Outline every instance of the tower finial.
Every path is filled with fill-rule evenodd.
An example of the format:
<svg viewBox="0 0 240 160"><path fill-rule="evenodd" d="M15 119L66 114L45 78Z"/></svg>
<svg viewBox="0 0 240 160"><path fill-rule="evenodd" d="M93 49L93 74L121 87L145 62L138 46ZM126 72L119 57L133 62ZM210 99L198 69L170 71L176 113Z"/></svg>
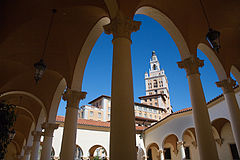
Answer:
<svg viewBox="0 0 240 160"><path fill-rule="evenodd" d="M155 51L153 49L152 54L152 56L155 55Z"/></svg>

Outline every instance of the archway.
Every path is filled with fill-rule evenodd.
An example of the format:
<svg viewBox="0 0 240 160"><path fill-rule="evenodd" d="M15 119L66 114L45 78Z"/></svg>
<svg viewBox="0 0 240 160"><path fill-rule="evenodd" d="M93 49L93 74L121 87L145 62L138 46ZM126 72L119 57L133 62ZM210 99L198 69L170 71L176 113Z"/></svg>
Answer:
<svg viewBox="0 0 240 160"><path fill-rule="evenodd" d="M92 146L89 150L89 156L91 160L98 160L103 159L105 160L107 157L107 152L105 148L103 146L99 145L96 145Z"/></svg>
<svg viewBox="0 0 240 160"><path fill-rule="evenodd" d="M171 134L167 136L164 140L162 144L162 148L163 147L165 152L164 153L165 160L166 159L176 159L177 157L178 150L177 147L178 138L175 134Z"/></svg>
<svg viewBox="0 0 240 160"><path fill-rule="evenodd" d="M75 155L74 160L81 160L83 156L83 152L80 146L78 145L76 145Z"/></svg>
<svg viewBox="0 0 240 160"><path fill-rule="evenodd" d="M169 33L176 44L179 50L181 57L182 60L187 58L191 55L186 42L183 37L181 33L174 23L163 13L156 9L148 6L142 6L144 7L140 7L135 13L136 14L143 14L152 18L162 25L168 32Z"/></svg>
<svg viewBox="0 0 240 160"><path fill-rule="evenodd" d="M159 146L155 143L151 143L147 148L147 160L158 160L159 156L158 152L159 150Z"/></svg>

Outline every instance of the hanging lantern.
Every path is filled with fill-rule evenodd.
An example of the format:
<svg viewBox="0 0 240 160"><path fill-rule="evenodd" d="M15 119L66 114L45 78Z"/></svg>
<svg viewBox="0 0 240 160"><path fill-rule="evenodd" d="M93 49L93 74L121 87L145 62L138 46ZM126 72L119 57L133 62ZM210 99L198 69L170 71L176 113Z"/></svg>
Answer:
<svg viewBox="0 0 240 160"><path fill-rule="evenodd" d="M218 53L220 48L220 32L212 29L210 27L209 30L206 36L206 38L213 49Z"/></svg>
<svg viewBox="0 0 240 160"><path fill-rule="evenodd" d="M40 59L40 61L34 64L35 70L34 78L36 82L37 84L40 79L41 79L46 68L46 64L44 63L43 59Z"/></svg>
<svg viewBox="0 0 240 160"><path fill-rule="evenodd" d="M34 78L37 84L38 82L42 77L46 68L46 65L43 60L44 56L45 53L47 48L49 37L51 30L54 18L55 12L56 14L56 9L52 9L52 15L50 21L48 30L44 45L43 51L40 61L34 64L35 70Z"/></svg>

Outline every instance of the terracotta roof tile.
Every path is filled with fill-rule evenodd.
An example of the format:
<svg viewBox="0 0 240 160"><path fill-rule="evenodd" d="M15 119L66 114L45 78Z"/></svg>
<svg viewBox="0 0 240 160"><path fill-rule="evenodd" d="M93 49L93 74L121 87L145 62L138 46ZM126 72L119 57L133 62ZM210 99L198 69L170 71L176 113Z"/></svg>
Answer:
<svg viewBox="0 0 240 160"><path fill-rule="evenodd" d="M110 126L110 122L97 121L93 120L82 119L78 119L78 125L92 126L101 127L109 128ZM57 122L64 122L65 118L64 116L57 116L56 119ZM143 130L147 127L140 126L136 126L136 130Z"/></svg>
<svg viewBox="0 0 240 160"><path fill-rule="evenodd" d="M143 120L151 122L157 122L157 120L143 117L135 116L136 121L137 120L140 119L138 120Z"/></svg>

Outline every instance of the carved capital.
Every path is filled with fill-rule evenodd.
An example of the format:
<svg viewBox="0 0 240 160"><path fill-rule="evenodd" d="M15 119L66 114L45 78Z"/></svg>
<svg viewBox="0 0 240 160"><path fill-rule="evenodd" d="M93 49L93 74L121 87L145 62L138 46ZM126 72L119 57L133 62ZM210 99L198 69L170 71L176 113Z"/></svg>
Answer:
<svg viewBox="0 0 240 160"><path fill-rule="evenodd" d="M41 137L43 134L41 131L32 131L31 133L33 137L33 141L40 141Z"/></svg>
<svg viewBox="0 0 240 160"><path fill-rule="evenodd" d="M196 149L197 147L197 142L195 141L193 141L192 144Z"/></svg>
<svg viewBox="0 0 240 160"><path fill-rule="evenodd" d="M54 130L58 128L59 124L53 123L48 123L46 122L42 124L42 129L44 129L44 136L51 137L53 137L53 134Z"/></svg>
<svg viewBox="0 0 240 160"><path fill-rule="evenodd" d="M79 109L79 104L80 100L85 99L87 92L82 92L76 91L69 89L68 89L64 92L63 96L63 100L66 101L67 101L67 107L73 107Z"/></svg>
<svg viewBox="0 0 240 160"><path fill-rule="evenodd" d="M119 14L115 17L117 18L112 19L110 24L103 26L104 28L104 32L107 34L113 34L113 39L120 38L118 37L123 37L128 39L131 40L131 38L130 37L132 32L135 32L139 30L140 28L141 22L137 21L135 21L131 18L123 16L122 14Z"/></svg>
<svg viewBox="0 0 240 160"><path fill-rule="evenodd" d="M178 146L183 146L184 144L184 142L182 141L180 141L178 142L177 143Z"/></svg>
<svg viewBox="0 0 240 160"><path fill-rule="evenodd" d="M204 65L204 61L199 59L200 58L195 57L192 57L188 58L182 61L178 62L177 61L178 67L182 69L183 67L186 70L187 74L187 76L194 74L199 74L199 72L198 68L203 66Z"/></svg>
<svg viewBox="0 0 240 160"><path fill-rule="evenodd" d="M23 150L24 148L24 154L26 155L31 153L32 147L30 146L24 146Z"/></svg>
<svg viewBox="0 0 240 160"><path fill-rule="evenodd" d="M178 149L174 149L173 151L176 156L178 153Z"/></svg>
<svg viewBox="0 0 240 160"><path fill-rule="evenodd" d="M160 154L164 153L164 150L159 150L159 154Z"/></svg>
<svg viewBox="0 0 240 160"><path fill-rule="evenodd" d="M215 139L215 141L221 146L223 143L223 139L221 138Z"/></svg>
<svg viewBox="0 0 240 160"><path fill-rule="evenodd" d="M217 87L221 87L223 91L225 94L228 93L234 92L233 88L236 84L236 83L233 79L229 78L226 79L218 82L216 82Z"/></svg>

